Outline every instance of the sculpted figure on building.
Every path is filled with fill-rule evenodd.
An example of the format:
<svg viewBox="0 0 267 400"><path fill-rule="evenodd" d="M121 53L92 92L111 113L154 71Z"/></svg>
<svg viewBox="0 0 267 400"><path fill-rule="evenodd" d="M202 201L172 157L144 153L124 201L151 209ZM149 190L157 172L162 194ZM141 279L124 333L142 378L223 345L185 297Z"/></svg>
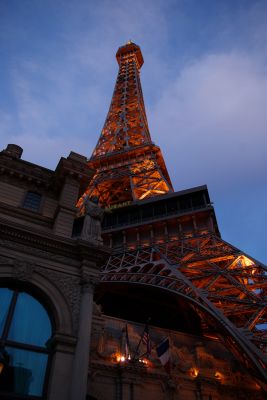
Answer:
<svg viewBox="0 0 267 400"><path fill-rule="evenodd" d="M83 210L85 216L84 221L81 237L84 240L96 241L102 243L103 241L101 235L101 222L103 218L104 212L105 211L98 206L98 197L92 197L91 200L87 194L83 200L82 206L80 210L84 209Z"/></svg>

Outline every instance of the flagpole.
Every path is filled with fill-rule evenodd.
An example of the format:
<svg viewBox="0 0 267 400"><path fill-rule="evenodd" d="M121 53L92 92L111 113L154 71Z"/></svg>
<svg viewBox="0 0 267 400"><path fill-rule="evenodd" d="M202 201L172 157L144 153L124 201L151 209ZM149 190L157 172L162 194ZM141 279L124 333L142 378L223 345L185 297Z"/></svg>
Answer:
<svg viewBox="0 0 267 400"><path fill-rule="evenodd" d="M129 355L131 359L131 351L129 338L128 331L128 326L126 321L125 333L126 346L125 350L127 360L128 358L129 360Z"/></svg>
<svg viewBox="0 0 267 400"><path fill-rule="evenodd" d="M155 344L151 346L151 351L156 349L157 348L157 344ZM148 351L144 352L140 357L141 358L149 353L148 352Z"/></svg>
<svg viewBox="0 0 267 400"><path fill-rule="evenodd" d="M141 336L138 344L134 352L133 359L134 362L136 358L136 356L138 353L142 340L142 338L143 338L146 327L146 325Z"/></svg>
<svg viewBox="0 0 267 400"><path fill-rule="evenodd" d="M137 355L145 332L147 327L148 327L148 323L149 323L151 319L150 316L147 320L147 321L144 328L143 332L141 336L138 344L135 351L133 356L133 360L131 361L135 361L136 359L136 355Z"/></svg>

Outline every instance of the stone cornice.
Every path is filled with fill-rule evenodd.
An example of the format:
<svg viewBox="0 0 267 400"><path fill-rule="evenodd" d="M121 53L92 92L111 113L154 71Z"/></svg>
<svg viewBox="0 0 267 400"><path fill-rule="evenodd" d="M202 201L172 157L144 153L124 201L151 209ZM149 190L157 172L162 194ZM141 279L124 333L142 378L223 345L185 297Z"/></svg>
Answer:
<svg viewBox="0 0 267 400"><path fill-rule="evenodd" d="M71 152L67 158L61 158L56 168L55 173L56 176L61 179L63 178L66 179L66 178L71 179L75 181L79 184L81 191L84 191L93 174L93 170L88 168L87 164L85 157L80 161L76 154ZM80 158L82 157L78 155Z"/></svg>
<svg viewBox="0 0 267 400"><path fill-rule="evenodd" d="M100 265L103 263L110 253L110 249L103 246L98 246L93 243L76 239L64 239L51 233L42 232L35 230L31 227L20 227L16 224L8 221L0 220L0 237L2 245L10 248L14 247L18 250L44 258L62 261L66 261L71 265L71 260L76 261L86 259Z"/></svg>
<svg viewBox="0 0 267 400"><path fill-rule="evenodd" d="M128 364L122 365L118 363L114 363L107 361L99 361L95 360L92 356L89 367L100 370L109 370L118 373L118 372L126 374L133 373L143 377L145 376L156 379L164 379L168 378L168 374L165 372L163 368L159 368L159 370L155 372L155 368L148 368L142 365L136 364Z"/></svg>
<svg viewBox="0 0 267 400"><path fill-rule="evenodd" d="M93 171L88 168L86 158L75 153L71 152L67 158L61 158L57 166L55 171L43 167L11 156L5 151L0 152L0 176L3 181L15 184L21 187L34 186L38 187L39 190L44 190L58 194L66 177L69 177L77 181L80 186L86 186L91 178Z"/></svg>
<svg viewBox="0 0 267 400"><path fill-rule="evenodd" d="M43 167L28 162L20 159L15 159L0 152L0 172L3 177L6 176L10 180L21 181L19 182L25 181L26 184L33 183L38 184L38 186L47 188L53 183L52 180L54 175L53 171Z"/></svg>
<svg viewBox="0 0 267 400"><path fill-rule="evenodd" d="M85 177L89 179L92 175L93 171L87 167L87 165L83 163L77 161L68 157L67 159L63 158L61 158L56 168L55 173L59 175L69 175L77 178L80 180Z"/></svg>
<svg viewBox="0 0 267 400"><path fill-rule="evenodd" d="M33 212L24 208L20 207L13 208L15 207L9 205L2 202L0 202L0 212L6 215L16 218L16 219L21 218L21 222L23 220L34 224L52 229L53 222L52 218L49 218L42 215L36 212Z"/></svg>

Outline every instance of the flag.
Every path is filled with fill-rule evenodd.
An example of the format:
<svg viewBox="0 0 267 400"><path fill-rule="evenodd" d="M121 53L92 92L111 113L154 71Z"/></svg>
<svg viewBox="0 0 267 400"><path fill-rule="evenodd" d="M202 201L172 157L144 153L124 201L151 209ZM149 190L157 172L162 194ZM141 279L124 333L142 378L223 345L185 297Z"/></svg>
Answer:
<svg viewBox="0 0 267 400"><path fill-rule="evenodd" d="M170 373L170 355L169 340L170 339L166 338L157 346L156 351L161 363L164 367L167 372Z"/></svg>
<svg viewBox="0 0 267 400"><path fill-rule="evenodd" d="M127 324L126 322L125 331L125 358L128 359L129 359L130 355L130 345L129 341L128 330Z"/></svg>
<svg viewBox="0 0 267 400"><path fill-rule="evenodd" d="M152 348L150 336L149 331L148 325L146 325L143 333L142 340L143 344L147 345L146 346L147 351L146 352L148 355L151 354L151 348Z"/></svg>

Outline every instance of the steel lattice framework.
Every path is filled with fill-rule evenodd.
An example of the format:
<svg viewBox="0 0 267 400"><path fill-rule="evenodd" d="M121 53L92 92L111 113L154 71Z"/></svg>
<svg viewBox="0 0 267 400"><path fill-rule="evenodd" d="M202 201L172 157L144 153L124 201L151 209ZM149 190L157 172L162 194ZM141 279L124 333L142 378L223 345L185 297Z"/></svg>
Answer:
<svg viewBox="0 0 267 400"><path fill-rule="evenodd" d="M107 208L126 207L118 212L117 226L111 223L110 230L103 233L105 244L109 241L111 248L121 236L121 247L114 250L108 261L101 271L101 285L123 284L145 285L172 292L188 300L201 317L203 331L212 326L215 333L225 340L234 353L260 382L267 392L267 296L267 268L220 238L213 207L207 203L196 203L190 198L191 209L182 205L185 194L174 193L170 179L160 150L151 140L147 122L139 74L143 59L140 47L131 42L118 49L116 56L119 64L119 71L109 111L101 134L88 166L96 171L86 193L90 196L97 196L102 206ZM165 203L166 215L160 222L155 211L154 220L146 220L148 206L152 208L156 201ZM128 225L122 226L118 224L124 213L134 213L139 206L143 220L131 223L131 217L126 219ZM174 201L177 196L179 202L167 207L168 198ZM200 207L197 211L193 208L194 204ZM171 237L168 233L168 225Z"/></svg>
<svg viewBox="0 0 267 400"><path fill-rule="evenodd" d="M224 338L245 365L264 381L267 382L267 360L266 356L267 346L267 333L264 327L267 322L267 299L266 295L267 283L267 268L213 234L202 236L194 236L138 249L118 251L111 255L108 262L101 270L101 282L110 283L126 283L142 285L148 285L173 292L185 298L193 304L202 317L202 321L206 321L212 325L217 324L223 331Z"/></svg>
<svg viewBox="0 0 267 400"><path fill-rule="evenodd" d="M109 111L101 134L88 166L96 171L90 186L87 191L90 197L97 196L101 205L107 207L117 203L143 199L173 191L172 185L160 149L152 143L148 126L140 79L140 69L143 63L143 59L140 47L130 41L118 50L116 55L119 66L119 70Z"/></svg>

